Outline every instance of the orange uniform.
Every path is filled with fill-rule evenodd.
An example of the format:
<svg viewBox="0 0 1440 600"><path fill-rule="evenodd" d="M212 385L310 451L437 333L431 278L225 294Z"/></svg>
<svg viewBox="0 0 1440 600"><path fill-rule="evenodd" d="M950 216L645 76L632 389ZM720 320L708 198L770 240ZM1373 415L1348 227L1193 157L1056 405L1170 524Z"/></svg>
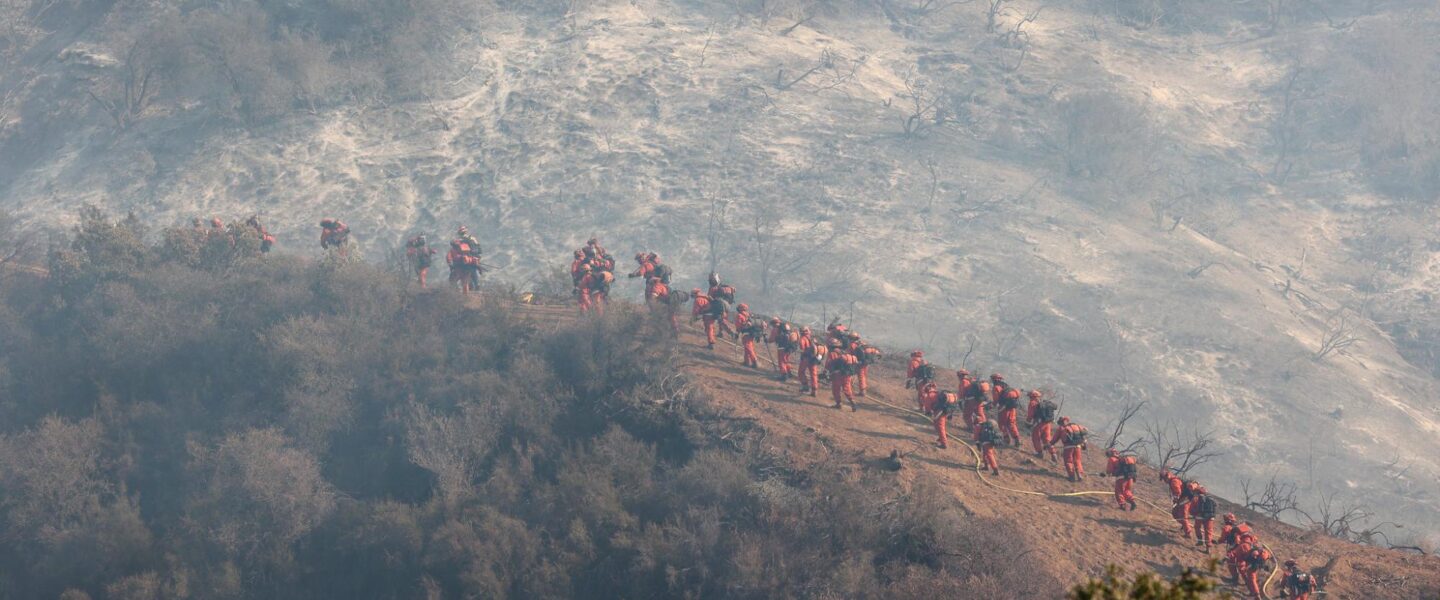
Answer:
<svg viewBox="0 0 1440 600"><path fill-rule="evenodd" d="M1083 451L1087 446L1085 440L1088 433L1085 428L1075 423L1070 423L1067 418L1062 417L1060 425L1049 445L1052 449L1057 443L1063 446L1061 454L1067 471L1067 478L1071 481L1080 481L1084 479L1083 458Z"/></svg>
<svg viewBox="0 0 1440 600"><path fill-rule="evenodd" d="M778 318L771 321L769 331L769 342L776 344L776 365L782 382L787 380L793 373L790 357L794 350L788 338L788 331L789 327L785 325Z"/></svg>
<svg viewBox="0 0 1440 600"><path fill-rule="evenodd" d="M1054 404L1047 401L1042 401L1040 392L1031 390L1030 394L1031 406L1027 416L1032 428L1032 446L1037 457L1042 457L1048 449L1052 461L1059 461L1056 452L1049 442L1052 437L1054 426L1053 422L1057 408Z"/></svg>
<svg viewBox="0 0 1440 600"><path fill-rule="evenodd" d="M713 301L708 297L699 293L698 288L692 291L693 297L692 321L697 319L702 320L707 342L707 347L713 350L716 339L716 319Z"/></svg>
<svg viewBox="0 0 1440 600"><path fill-rule="evenodd" d="M671 292L668 286L655 277L647 285L647 301L654 310L661 310L669 322L672 331L672 335L678 337L679 333L679 326L675 307L672 303Z"/></svg>
<svg viewBox="0 0 1440 600"><path fill-rule="evenodd" d="M815 342L808 328L804 328L801 333L798 350L800 354L799 369L799 375L801 382L801 392L807 392L813 397L817 395L818 389L818 372L820 365L816 355L817 351Z"/></svg>
<svg viewBox="0 0 1440 600"><path fill-rule="evenodd" d="M1133 491L1134 478L1133 473L1134 457L1123 457L1113 450L1107 451L1106 474L1115 478L1113 494L1119 508L1124 509L1134 510L1136 506Z"/></svg>
<svg viewBox="0 0 1440 600"><path fill-rule="evenodd" d="M999 408L999 423L1004 443L1016 446L1020 445L1020 438L1017 419L1020 397L1020 391L1001 383L993 387Z"/></svg>
<svg viewBox="0 0 1440 600"><path fill-rule="evenodd" d="M929 386L930 390L929 395L934 398L930 400L931 411L934 413L933 422L937 435L937 444L941 449L948 448L947 422L958 405L958 398L954 393L946 391L939 391L937 386L931 382Z"/></svg>
<svg viewBox="0 0 1440 600"><path fill-rule="evenodd" d="M911 353L907 371L907 379L912 386L916 389L916 399L917 405L924 411L924 403L923 394L920 389L920 382L918 381L919 369L926 362L923 357L923 353L917 350Z"/></svg>
<svg viewBox="0 0 1440 600"><path fill-rule="evenodd" d="M825 366L830 378L834 408L838 409L842 407L842 395L849 404L853 412L858 410L853 395L851 387L851 377L856 365L857 361L853 355L839 348L833 348L830 352Z"/></svg>
<svg viewBox="0 0 1440 600"><path fill-rule="evenodd" d="M743 351L742 362L744 366L758 368L758 357L756 353L756 335L747 333L741 336L741 343ZM748 307L742 304L738 307L734 324L736 331L746 331L752 329L752 316L748 311Z"/></svg>

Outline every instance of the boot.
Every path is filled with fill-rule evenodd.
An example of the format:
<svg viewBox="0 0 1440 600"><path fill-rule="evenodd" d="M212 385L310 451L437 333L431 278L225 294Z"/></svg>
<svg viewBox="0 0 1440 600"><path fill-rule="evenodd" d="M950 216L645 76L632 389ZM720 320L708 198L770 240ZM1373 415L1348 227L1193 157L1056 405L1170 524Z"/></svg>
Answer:
<svg viewBox="0 0 1440 600"><path fill-rule="evenodd" d="M1000 475L1000 471L997 469L993 469L992 472L992 476L998 476Z"/></svg>
<svg viewBox="0 0 1440 600"><path fill-rule="evenodd" d="M838 410L842 408L842 404L841 403L837 403L832 406L832 408Z"/></svg>
<svg viewBox="0 0 1440 600"><path fill-rule="evenodd" d="M1129 510L1133 512L1133 511L1137 510L1137 505L1136 501L1132 499L1132 500L1129 501Z"/></svg>

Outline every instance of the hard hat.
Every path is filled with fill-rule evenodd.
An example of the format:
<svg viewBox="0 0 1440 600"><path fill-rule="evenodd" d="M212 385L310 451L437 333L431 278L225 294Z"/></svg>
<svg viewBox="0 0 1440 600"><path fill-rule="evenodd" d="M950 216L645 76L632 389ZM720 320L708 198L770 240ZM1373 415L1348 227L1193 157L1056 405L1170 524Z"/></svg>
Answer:
<svg viewBox="0 0 1440 600"><path fill-rule="evenodd" d="M467 234L468 230L466 226L462 225L458 227L458 233L462 234Z"/></svg>
<svg viewBox="0 0 1440 600"><path fill-rule="evenodd" d="M1291 569L1295 569L1298 565L1297 561L1293 559L1289 559L1284 562L1284 567Z"/></svg>
<svg viewBox="0 0 1440 600"><path fill-rule="evenodd" d="M747 312L749 308L747 304L742 303L737 305L737 310L740 312Z"/></svg>
<svg viewBox="0 0 1440 600"><path fill-rule="evenodd" d="M778 317L772 317L770 322L773 324L778 325L781 323L781 319Z"/></svg>
<svg viewBox="0 0 1440 600"><path fill-rule="evenodd" d="M592 237L587 241L587 245L598 245L598 239Z"/></svg>
<svg viewBox="0 0 1440 600"><path fill-rule="evenodd" d="M1237 519L1235 514L1231 513L1228 513L1223 516L1224 523L1228 524L1232 524L1236 523Z"/></svg>
<svg viewBox="0 0 1440 600"><path fill-rule="evenodd" d="M911 352L910 356L913 357L922 357L923 355L923 351L919 350L915 350Z"/></svg>
<svg viewBox="0 0 1440 600"><path fill-rule="evenodd" d="M1068 416L1063 416L1058 419L1058 424L1062 426L1067 425L1071 422Z"/></svg>
<svg viewBox="0 0 1440 600"><path fill-rule="evenodd" d="M972 374L967 370L962 368L956 371L957 376L962 377L968 377Z"/></svg>
<svg viewBox="0 0 1440 600"><path fill-rule="evenodd" d="M583 258L584 254L581 250L578 250L574 251L574 257L578 259L579 258Z"/></svg>
<svg viewBox="0 0 1440 600"><path fill-rule="evenodd" d="M1118 456L1119 454L1118 450L1112 448L1108 448L1105 452L1106 456Z"/></svg>
<svg viewBox="0 0 1440 600"><path fill-rule="evenodd" d="M1042 397L1042 393L1038 390L1030 390L1027 395L1031 398L1038 398Z"/></svg>
<svg viewBox="0 0 1440 600"><path fill-rule="evenodd" d="M334 219L329 218L325 218L320 221L320 226L328 226L334 224Z"/></svg>
<svg viewBox="0 0 1440 600"><path fill-rule="evenodd" d="M720 278L718 273L711 272L708 279L711 285L715 285L720 282Z"/></svg>
<svg viewBox="0 0 1440 600"><path fill-rule="evenodd" d="M698 288L692 288L691 292L693 296L698 296L701 294L701 290L697 287Z"/></svg>
<svg viewBox="0 0 1440 600"><path fill-rule="evenodd" d="M211 225L218 228L222 227L222 223L221 219L217 218L213 218L211 221Z"/></svg>
<svg viewBox="0 0 1440 600"><path fill-rule="evenodd" d="M993 381L1003 381L1004 379L1003 375L996 373L992 373L989 378Z"/></svg>
<svg viewBox="0 0 1440 600"><path fill-rule="evenodd" d="M811 333L811 329L807 326L801 328L801 333L805 335L809 335Z"/></svg>
<svg viewBox="0 0 1440 600"><path fill-rule="evenodd" d="M638 253L636 253L635 257L634 257L636 261L642 261L646 258L646 254L642 252Z"/></svg>
<svg viewBox="0 0 1440 600"><path fill-rule="evenodd" d="M659 259L659 258L658 254L652 252L647 255L648 260L655 261Z"/></svg>

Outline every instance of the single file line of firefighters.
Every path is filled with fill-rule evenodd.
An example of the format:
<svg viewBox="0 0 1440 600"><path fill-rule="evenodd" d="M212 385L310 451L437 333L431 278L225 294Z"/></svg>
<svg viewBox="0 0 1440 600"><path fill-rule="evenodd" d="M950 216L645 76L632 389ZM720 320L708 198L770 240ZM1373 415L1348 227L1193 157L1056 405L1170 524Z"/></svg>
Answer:
<svg viewBox="0 0 1440 600"><path fill-rule="evenodd" d="M744 366L759 369L756 342L766 343L766 359L784 381L795 374L801 381L802 391L817 397L822 365L831 385L833 408L840 409L847 400L852 411L858 410L852 389L852 375L858 379L859 396L867 397L868 367L880 359L880 352L835 320L826 328L827 340L817 340L808 327L799 328L777 317L767 320L750 313L747 304L736 304L736 291L712 272L707 294L696 288L687 293L670 289L673 270L654 253L636 253L637 269L628 276L645 282L645 304L668 320L673 335L679 336L678 307L692 304L691 323L701 322L708 348L713 349L717 338L740 349ZM979 447L957 439L977 458L976 473L985 484L1010 493L1048 497L1069 497L1112 494L1104 491L1082 491L1056 494L1016 489L998 484L982 472L986 466L998 477L995 446L1021 443L1016 421L1019 393L995 373L988 382L969 378L969 372L959 371L960 393L938 390L933 369L918 350L912 354L906 386L916 388L919 411L877 399L878 403L931 420L939 435L937 446L948 447L947 420L961 407ZM1072 482L1082 481L1086 429L1061 416L1053 436L1050 425L1057 408L1032 389L1027 417L1037 457L1048 451L1056 461L1055 445L1062 441L1067 473ZM575 252L570 271L579 313L603 315L614 281L615 262L594 237ZM1280 570L1274 567L1262 586L1255 579L1255 570L1275 556L1247 528L1228 513L1220 538L1232 546L1226 557L1233 577L1246 583L1252 596L1262 597ZM478 241L461 226L446 255L450 284L467 293L478 287L478 279L485 271ZM1123 457L1112 449L1107 450L1107 474L1118 477L1113 494L1120 508L1134 510L1137 505L1131 489L1136 474L1134 457ZM1190 539L1189 509L1208 497L1196 482L1183 482L1162 468L1171 488L1174 516ZM321 221L321 247L342 254L348 252L349 227L335 218ZM423 288L433 254L423 234L406 240L406 250ZM1286 589L1302 600L1315 591L1313 581L1291 561L1286 561ZM1208 553L1212 541L1210 526L1214 511L1212 500L1205 520L1197 513L1195 532ZM268 251L274 240L254 217L247 223L262 240L262 251ZM1001 406L1001 425L985 418L985 405ZM729 318L729 307L737 306L733 328ZM790 357L799 354L798 370L791 367ZM1145 500L1146 505L1163 512L1162 508ZM773 341L775 358L768 356ZM739 343L723 338L726 332Z"/></svg>
<svg viewBox="0 0 1440 600"><path fill-rule="evenodd" d="M833 408L841 409L847 401L852 411L858 410L852 389L852 376L858 379L860 397L868 397L868 367L880 359L880 352L835 320L826 327L826 339L817 339L808 327L797 327L777 317L767 320L751 313L747 304L736 304L736 291L711 272L708 293L695 288L688 293L670 290L671 269L660 262L656 253L636 253L637 269L628 277L644 279L646 304L669 322L673 334L679 336L678 307L691 303L691 324L699 322L709 350L719 341L739 348L744 366L759 369L759 356L754 345L761 340L767 345L766 361L778 370L781 382L798 374L802 392L817 397L822 365L831 385ZM1019 446L1021 439L1016 421L1020 392L995 373L988 383L976 380L965 370L958 371L960 393L939 390L934 369L918 350L912 353L905 386L916 389L919 411L874 398L877 403L930 420L938 432L937 446L948 447L946 422L965 400L963 412L980 447L956 439L976 457L976 473L986 485L1012 493L1045 497L1113 495L1121 509L1136 510L1137 504L1132 488L1136 473L1136 458L1108 449L1106 474L1117 477L1114 491L1043 492L1006 487L985 476L984 469L989 467L992 476L1000 476L994 447L1001 444ZM1086 430L1066 417L1058 418L1059 429L1051 433L1050 422L1059 408L1032 389L1027 414L1035 452L1042 457L1047 450L1056 459L1054 446L1062 441L1068 478L1073 482L1084 481L1083 458ZM580 312L601 314L613 281L614 262L594 238L574 254L571 271ZM1256 571L1275 557L1247 528L1243 539L1238 532L1226 557L1234 578L1245 583L1253 597L1262 597L1279 572L1278 558L1263 584L1257 581ZM1182 526L1186 539L1190 539L1190 508L1204 505L1209 519L1196 514L1194 534L1207 553L1215 540L1210 531L1215 505L1202 486L1194 482L1182 482L1164 469L1181 487L1172 495L1175 506L1171 513ZM1290 561L1286 563L1287 579L1298 577L1307 583L1310 579ZM1000 424L985 418L985 405L1001 406ZM1233 515L1227 515L1221 539L1240 526ZM799 353L798 373L791 368L789 358ZM776 359L769 358L769 343L775 342ZM736 305L733 328L728 308ZM1152 509L1163 512L1160 506L1144 500Z"/></svg>

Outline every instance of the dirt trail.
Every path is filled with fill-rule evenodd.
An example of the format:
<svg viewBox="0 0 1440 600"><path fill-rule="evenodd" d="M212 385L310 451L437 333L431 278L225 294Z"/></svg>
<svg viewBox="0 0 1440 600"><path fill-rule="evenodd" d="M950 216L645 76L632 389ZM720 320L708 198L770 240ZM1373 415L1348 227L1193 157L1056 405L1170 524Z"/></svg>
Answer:
<svg viewBox="0 0 1440 600"><path fill-rule="evenodd" d="M922 480L939 483L954 493L956 501L970 514L1012 519L1025 537L1021 547L1043 553L1057 576L1067 582L1101 574L1112 562L1129 570L1146 569L1173 576L1186 567L1204 567L1207 554L1181 540L1176 523L1168 516L1168 496L1152 469L1143 466L1135 494L1143 501L1139 512L1118 511L1109 494L1065 497L1019 494L988 485L974 469L974 456L960 443L943 450L934 446L934 430L924 418L886 403L907 408L913 405L913 392L903 388L904 372L888 365L872 369L870 399L861 399L859 412L831 409L827 388L818 399L798 394L798 383L779 383L769 369L754 370L740 366L736 349L726 344L708 352L700 339L688 330L683 340L697 383L737 417L753 419L766 430L772 446L802 464L837 458L864 467L896 450L906 454L905 468L896 475L897 485L910 486ZM1336 565L1325 576L1330 598L1414 598L1440 590L1440 560L1341 542L1266 519L1222 500L1222 508L1256 524L1262 538L1281 559L1294 558L1317 572L1328 564ZM1086 455L1087 480L1074 485L1065 479L1063 467L1018 448L1001 449L999 458L1002 474L994 483L1014 489L1056 494L1083 491L1108 492L1112 480L1098 476L1105 462L1101 450L1093 447ZM969 435L952 430L952 438L969 442Z"/></svg>
<svg viewBox="0 0 1440 600"><path fill-rule="evenodd" d="M798 383L776 381L771 354L758 370L741 366L738 347L727 341L708 351L694 328L685 328L681 341L687 367L698 386L736 418L752 420L765 430L770 449L801 466L829 460L872 469L894 449L905 455L903 469L895 474L896 484L907 489L924 480L950 490L959 506L970 515L1010 519L1025 538L1014 550L1039 552L1059 580L1073 582L1100 575L1112 563L1129 571L1148 570L1175 577L1186 567L1204 568L1209 559L1224 556L1218 547L1209 555L1180 536L1177 523L1168 516L1168 494L1153 468L1143 465L1135 489L1141 510L1130 512L1117 509L1109 492L1113 480L1100 477L1105 462L1102 448L1092 447L1085 458L1087 477L1083 483L1068 483L1062 466L1022 449L1005 448L998 451L1002 475L995 479L976 472L974 454L962 443L971 441L968 434L951 427L951 448L938 449L930 422L912 411L914 392L903 387L904 370L884 363L871 368L869 398L858 398L859 411L832 409L827 385L817 399L798 393ZM1440 558L1351 544L1271 520L1219 498L1222 512L1233 512L1253 525L1280 561L1293 557L1321 579L1329 598L1415 599L1440 597ZM553 325L576 320L572 307L522 305L519 312ZM1266 587L1270 597L1278 597L1278 575ZM1243 598L1244 589L1231 586L1230 591ZM1076 492L1100 492L1079 496L1060 496Z"/></svg>

